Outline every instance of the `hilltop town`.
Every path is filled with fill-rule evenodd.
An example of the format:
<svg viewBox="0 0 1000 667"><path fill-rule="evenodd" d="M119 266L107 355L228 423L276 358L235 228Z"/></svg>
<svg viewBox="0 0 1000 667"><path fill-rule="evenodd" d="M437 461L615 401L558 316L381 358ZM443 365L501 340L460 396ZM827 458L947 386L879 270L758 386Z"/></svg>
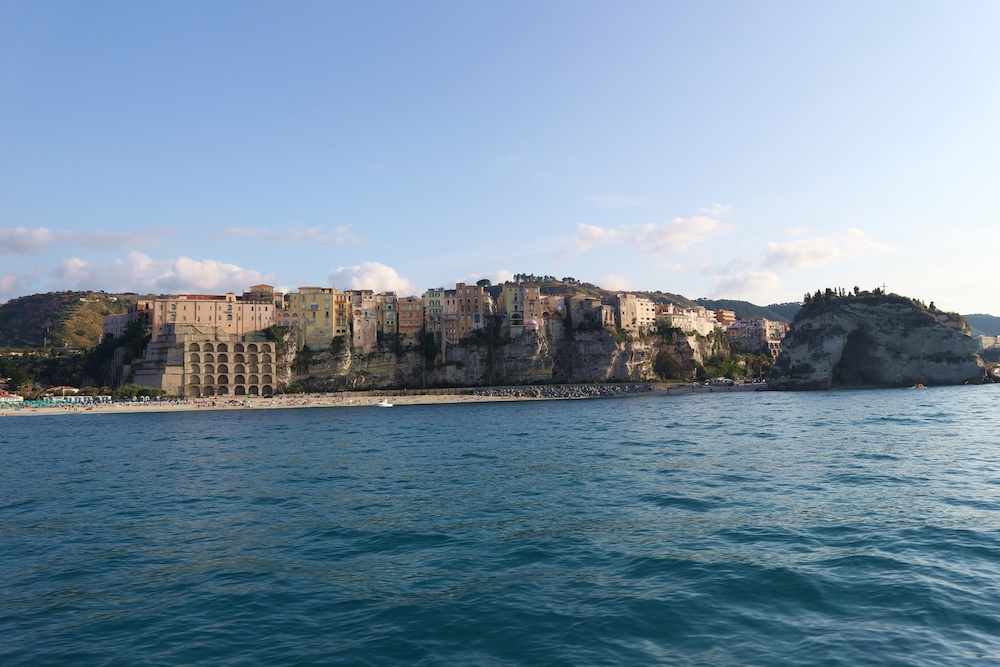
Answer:
<svg viewBox="0 0 1000 667"><path fill-rule="evenodd" d="M458 351L472 347L504 347L528 339L538 341L586 332L619 344L640 340L652 332L670 330L693 342L715 340L775 359L788 324L761 318L737 320L733 311L680 306L671 301L626 293L598 296L579 291L544 293L538 284L520 281L494 285L485 280L475 283L428 289L422 295L399 296L392 292L307 286L282 294L269 285L253 285L241 294L180 294L139 300L124 313L107 317L104 329L108 337L122 337L131 326L141 325L150 337L145 355L129 370L135 383L183 396L268 395L298 376L309 377L312 364L302 364L302 358L314 359L317 352L348 357L355 364L389 348L400 358L411 352L425 375L428 359L446 365L469 364ZM408 372L396 369L393 377L374 379L369 384L405 385ZM693 375L696 367L679 363L675 376ZM612 379L647 380L643 375L630 372ZM486 378L460 374L468 384L481 384ZM517 372L502 374L504 380L517 382ZM523 350L521 356L537 356L541 350Z"/></svg>
<svg viewBox="0 0 1000 667"><path fill-rule="evenodd" d="M733 309L706 307L674 294L613 292L569 278L520 274L512 281L494 285L487 280L425 290L422 294L405 296L366 289L302 286L284 293L267 284L252 285L241 293L141 296L81 295L78 309L91 319L100 307L112 312L103 319L103 340L73 368L50 359L49 384L67 385L72 381L97 387L132 387L134 392L189 398L263 396L289 391L304 391L599 382L704 381L713 377L762 378L779 356L789 323L759 316L739 318ZM9 372L8 390L20 388L28 374ZM997 347L996 337L980 336L983 348ZM58 302L73 301L72 295L60 294Z"/></svg>

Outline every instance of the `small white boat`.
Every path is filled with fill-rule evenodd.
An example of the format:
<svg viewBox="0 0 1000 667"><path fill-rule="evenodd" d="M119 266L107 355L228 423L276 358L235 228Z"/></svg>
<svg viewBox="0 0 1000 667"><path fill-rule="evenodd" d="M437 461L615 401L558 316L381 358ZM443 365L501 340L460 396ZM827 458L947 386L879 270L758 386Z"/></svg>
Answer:
<svg viewBox="0 0 1000 667"><path fill-rule="evenodd" d="M393 407L393 404L389 402L386 398L384 398L379 402L375 403L373 406L386 408Z"/></svg>

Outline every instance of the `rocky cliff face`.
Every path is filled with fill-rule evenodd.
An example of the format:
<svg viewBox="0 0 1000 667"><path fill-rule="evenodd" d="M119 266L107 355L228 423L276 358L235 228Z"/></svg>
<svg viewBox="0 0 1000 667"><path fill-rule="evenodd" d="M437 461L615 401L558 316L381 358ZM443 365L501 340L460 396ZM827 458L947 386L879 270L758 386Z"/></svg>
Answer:
<svg viewBox="0 0 1000 667"><path fill-rule="evenodd" d="M782 345L782 352L775 365L769 384L770 388L799 390L828 389L833 387L939 385L982 382L984 365L977 355L978 345L963 325L933 314L908 299L891 295L877 297L841 298L804 308L796 318Z"/></svg>
<svg viewBox="0 0 1000 667"><path fill-rule="evenodd" d="M366 388L543 384L554 383L633 382L693 376L696 366L718 350L714 341L698 338L689 338L677 330L668 336L623 337L607 330L577 331L567 334L560 322L551 322L545 334L529 333L505 340L491 348L486 343L467 340L447 348L444 362L440 356L429 363L416 348L395 352L382 348L367 355L345 350L335 354L325 352L315 355L308 365L300 363L292 379L312 388Z"/></svg>

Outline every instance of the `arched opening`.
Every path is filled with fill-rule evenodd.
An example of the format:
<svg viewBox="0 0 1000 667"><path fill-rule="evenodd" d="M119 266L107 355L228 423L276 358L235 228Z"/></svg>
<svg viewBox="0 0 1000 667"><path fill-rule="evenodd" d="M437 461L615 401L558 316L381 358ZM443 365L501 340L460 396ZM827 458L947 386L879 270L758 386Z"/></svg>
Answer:
<svg viewBox="0 0 1000 667"><path fill-rule="evenodd" d="M220 386L218 389L218 395L220 396L224 396L229 394L229 389L225 386Z"/></svg>
<svg viewBox="0 0 1000 667"><path fill-rule="evenodd" d="M265 384L269 384L273 381L270 375L263 375L261 379L261 382Z"/></svg>
<svg viewBox="0 0 1000 667"><path fill-rule="evenodd" d="M204 361L207 362L213 362L214 364L215 359L213 354L207 353L204 356Z"/></svg>
<svg viewBox="0 0 1000 667"><path fill-rule="evenodd" d="M219 364L217 368L217 372L220 373L227 373L229 372L228 367L226 364Z"/></svg>
<svg viewBox="0 0 1000 667"><path fill-rule="evenodd" d="M242 352L244 351L244 347L242 343L235 343L234 346L233 351L236 352Z"/></svg>
<svg viewBox="0 0 1000 667"><path fill-rule="evenodd" d="M221 386L222 385L228 385L229 383L228 376L226 375L219 375L217 379L217 384Z"/></svg>
<svg viewBox="0 0 1000 667"><path fill-rule="evenodd" d="M210 343L205 343L203 349L204 351L209 352L213 352L214 350L214 346Z"/></svg>
<svg viewBox="0 0 1000 667"><path fill-rule="evenodd" d="M248 379L248 384L252 385L256 385L260 384L259 377L256 375L250 375Z"/></svg>
<svg viewBox="0 0 1000 667"><path fill-rule="evenodd" d="M200 362L200 355L197 353L191 353L190 356L190 360L193 362Z"/></svg>
<svg viewBox="0 0 1000 667"><path fill-rule="evenodd" d="M244 363L246 360L244 355L242 354L235 354L234 358L234 362L239 363Z"/></svg>
<svg viewBox="0 0 1000 667"><path fill-rule="evenodd" d="M270 385L266 385L261 388L261 393L264 395L272 395L273 393L273 389Z"/></svg>
<svg viewBox="0 0 1000 667"><path fill-rule="evenodd" d="M245 373L245 366L242 364L236 364L234 368L234 372L237 373Z"/></svg>
<svg viewBox="0 0 1000 667"><path fill-rule="evenodd" d="M246 379L244 375L236 375L234 379L234 383L239 384L246 384Z"/></svg>
<svg viewBox="0 0 1000 667"><path fill-rule="evenodd" d="M195 387L188 387L187 392L188 397L196 398L200 396L201 392L199 388Z"/></svg>
<svg viewBox="0 0 1000 667"><path fill-rule="evenodd" d="M191 343L189 346L189 351L196 352L200 351L201 349L199 344L197 343Z"/></svg>
<svg viewBox="0 0 1000 667"><path fill-rule="evenodd" d="M215 373L215 369L214 365L210 364L206 364L204 367L204 372L207 373L211 374Z"/></svg>
<svg viewBox="0 0 1000 667"><path fill-rule="evenodd" d="M219 343L216 348L217 353L218 352L228 352L228 348L227 344L223 343Z"/></svg>
<svg viewBox="0 0 1000 667"><path fill-rule="evenodd" d="M208 397L215 396L215 390L212 386L207 386L202 389L202 395Z"/></svg>
<svg viewBox="0 0 1000 667"><path fill-rule="evenodd" d="M272 358L270 354L261 354L261 361L264 362L271 362Z"/></svg>
<svg viewBox="0 0 1000 667"><path fill-rule="evenodd" d="M238 396L242 396L246 395L246 390L244 386L240 385L239 385L235 387L234 394Z"/></svg>
<svg viewBox="0 0 1000 667"><path fill-rule="evenodd" d="M199 364L192 364L191 367L191 372L196 374L200 374L201 373L201 369Z"/></svg>
<svg viewBox="0 0 1000 667"><path fill-rule="evenodd" d="M252 343L247 346L247 352L252 352L256 353L258 350L258 346L254 343Z"/></svg>
<svg viewBox="0 0 1000 667"><path fill-rule="evenodd" d="M270 364L263 364L261 367L261 372L264 373L268 373L272 372L272 368Z"/></svg>
<svg viewBox="0 0 1000 667"><path fill-rule="evenodd" d="M215 384L214 377L211 375L206 375L204 379L204 384L206 385L210 385Z"/></svg>
<svg viewBox="0 0 1000 667"><path fill-rule="evenodd" d="M257 386L250 386L249 389L249 394L255 396L259 394L259 390Z"/></svg>
<svg viewBox="0 0 1000 667"><path fill-rule="evenodd" d="M228 355L224 353L222 354L218 354L216 358L216 361L222 363L226 363L230 360L228 360Z"/></svg>
<svg viewBox="0 0 1000 667"><path fill-rule="evenodd" d="M194 385L200 384L200 381L199 376L195 375L191 377L189 384Z"/></svg>

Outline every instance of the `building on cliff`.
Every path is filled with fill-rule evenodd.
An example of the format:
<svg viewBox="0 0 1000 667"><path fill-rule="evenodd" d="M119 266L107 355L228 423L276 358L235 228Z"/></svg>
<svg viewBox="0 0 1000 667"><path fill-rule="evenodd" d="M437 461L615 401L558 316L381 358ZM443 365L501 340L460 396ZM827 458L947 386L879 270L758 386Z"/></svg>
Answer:
<svg viewBox="0 0 1000 667"><path fill-rule="evenodd" d="M496 305L497 314L503 315L512 336L519 336L525 332L525 323L530 320L534 323L529 329L539 331L543 325L540 288L536 285L506 282L502 286Z"/></svg>
<svg viewBox="0 0 1000 667"><path fill-rule="evenodd" d="M767 352L775 359L780 355L782 342L789 328L787 323L772 321L765 318L748 318L737 321L726 328L726 334L731 342L740 342L746 351Z"/></svg>
<svg viewBox="0 0 1000 667"><path fill-rule="evenodd" d="M670 302L657 306L656 313L657 321L663 323L669 327L679 329L685 332L695 332L702 336L709 336L717 329L721 328L722 324L718 320L715 311L710 311L702 307L690 308L683 308Z"/></svg>
<svg viewBox="0 0 1000 667"><path fill-rule="evenodd" d="M398 325L398 333L402 336L411 337L419 335L423 331L424 325L424 309L422 297L415 296L401 297L397 301Z"/></svg>
<svg viewBox="0 0 1000 667"><path fill-rule="evenodd" d="M626 331L637 333L651 330L656 324L656 304L647 298L628 293L619 293L607 299L607 305L614 307L615 324Z"/></svg>
<svg viewBox="0 0 1000 667"><path fill-rule="evenodd" d="M204 325L217 328L228 334L239 336L268 328L275 323L275 300L273 287L269 285L255 285L239 296L231 292L221 295L186 294L143 299L131 306L125 316L111 316L104 321L104 332L119 335L133 322L142 322L154 343L159 338L167 325Z"/></svg>
<svg viewBox="0 0 1000 667"><path fill-rule="evenodd" d="M459 282L456 286L457 311L456 316L456 330L457 338L461 339L484 327L487 315L491 314L493 309L492 299L482 285L469 285Z"/></svg>

